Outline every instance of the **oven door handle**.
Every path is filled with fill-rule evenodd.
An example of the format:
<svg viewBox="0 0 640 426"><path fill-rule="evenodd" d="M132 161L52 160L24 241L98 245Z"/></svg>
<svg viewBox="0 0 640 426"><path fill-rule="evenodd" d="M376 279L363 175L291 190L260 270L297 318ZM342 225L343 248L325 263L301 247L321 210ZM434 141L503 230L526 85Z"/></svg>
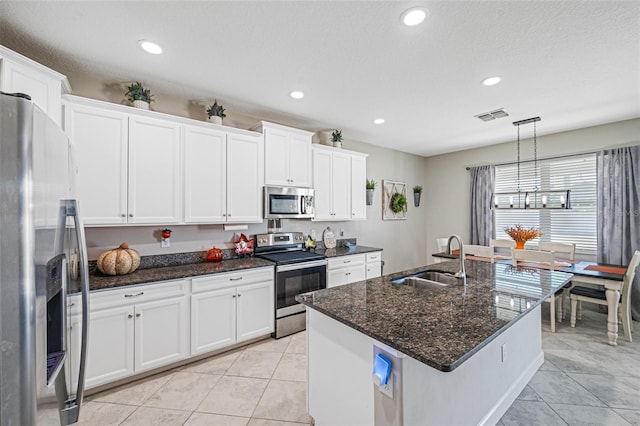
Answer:
<svg viewBox="0 0 640 426"><path fill-rule="evenodd" d="M280 265L276 267L276 272L284 272L294 270L299 270L327 265L327 259L312 261L308 262L294 263L292 264Z"/></svg>

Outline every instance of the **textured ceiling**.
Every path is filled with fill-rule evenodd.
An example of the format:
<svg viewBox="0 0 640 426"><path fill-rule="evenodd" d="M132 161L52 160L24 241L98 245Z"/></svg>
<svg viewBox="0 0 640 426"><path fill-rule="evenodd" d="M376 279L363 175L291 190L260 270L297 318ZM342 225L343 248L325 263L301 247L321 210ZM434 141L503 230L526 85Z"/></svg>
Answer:
<svg viewBox="0 0 640 426"><path fill-rule="evenodd" d="M540 135L640 117L640 1L587 1L225 1L144 1L140 2L56 1L0 1L0 42L61 72L86 73L108 82L141 80L155 91L188 100L219 98L228 109L313 130L341 128L345 137L422 155L430 155L514 140L515 132L511 122L535 116L543 117L537 128ZM400 25L399 17L405 8L420 4L430 9L430 18L417 28ZM158 42L165 50L161 56L152 56L141 51L136 41L143 38ZM510 117L484 123L472 116L503 107ZM481 79L502 74L504 81L493 88L480 85ZM288 93L295 89L306 92L302 101L290 100ZM377 127L371 121L383 116L387 123Z"/></svg>

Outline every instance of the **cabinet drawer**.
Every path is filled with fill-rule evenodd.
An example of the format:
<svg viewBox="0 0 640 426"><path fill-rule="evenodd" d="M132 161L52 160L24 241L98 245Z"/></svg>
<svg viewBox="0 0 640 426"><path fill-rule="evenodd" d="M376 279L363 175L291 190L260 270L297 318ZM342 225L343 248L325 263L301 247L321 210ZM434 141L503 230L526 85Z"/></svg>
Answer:
<svg viewBox="0 0 640 426"><path fill-rule="evenodd" d="M329 270L347 267L356 266L360 265L365 263L365 254L358 254L356 255L349 255L332 258L328 259L328 268Z"/></svg>
<svg viewBox="0 0 640 426"><path fill-rule="evenodd" d="M92 312L97 310L121 306L131 305L165 298L185 296L189 290L189 280L180 280L129 286L121 288L96 291L90 293L89 304ZM79 295L71 309L71 313L80 312L81 306Z"/></svg>
<svg viewBox="0 0 640 426"><path fill-rule="evenodd" d="M376 262L381 262L382 252L380 251L376 252L368 253L366 255L366 261L367 263Z"/></svg>
<svg viewBox="0 0 640 426"><path fill-rule="evenodd" d="M192 279L192 293L197 293L205 291L238 286L257 282L272 281L274 278L274 270L272 266L262 268L243 270L206 276Z"/></svg>

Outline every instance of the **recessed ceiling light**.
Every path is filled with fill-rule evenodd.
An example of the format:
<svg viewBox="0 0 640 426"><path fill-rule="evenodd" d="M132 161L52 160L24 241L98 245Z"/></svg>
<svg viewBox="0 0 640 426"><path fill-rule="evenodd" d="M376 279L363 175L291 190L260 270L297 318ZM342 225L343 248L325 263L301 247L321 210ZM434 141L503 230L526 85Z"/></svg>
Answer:
<svg viewBox="0 0 640 426"><path fill-rule="evenodd" d="M162 52L162 48L157 44L153 42L145 40L139 40L139 44L143 50L144 50L149 53L154 54L161 54Z"/></svg>
<svg viewBox="0 0 640 426"><path fill-rule="evenodd" d="M384 122L386 121L382 118L377 118L373 120L373 123L378 125L386 123Z"/></svg>
<svg viewBox="0 0 640 426"><path fill-rule="evenodd" d="M502 78L501 76L492 76L494 77L489 77L483 80L482 79L482 84L486 86L492 86L497 84L501 82Z"/></svg>
<svg viewBox="0 0 640 426"><path fill-rule="evenodd" d="M408 26L413 26L417 25L421 23L428 17L429 13L428 9L421 7L415 7L407 10L402 13L401 18L402 23Z"/></svg>
<svg viewBox="0 0 640 426"><path fill-rule="evenodd" d="M294 91L290 92L289 96L294 99L301 99L304 97L304 93L300 91Z"/></svg>

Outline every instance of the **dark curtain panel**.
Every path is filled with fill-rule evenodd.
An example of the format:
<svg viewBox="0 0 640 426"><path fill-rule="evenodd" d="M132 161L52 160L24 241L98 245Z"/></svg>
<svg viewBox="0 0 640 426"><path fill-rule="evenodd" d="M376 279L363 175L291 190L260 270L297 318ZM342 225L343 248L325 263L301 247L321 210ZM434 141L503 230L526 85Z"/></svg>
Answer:
<svg viewBox="0 0 640 426"><path fill-rule="evenodd" d="M494 219L494 210L490 208L492 195L494 190L495 182L495 170L494 166L479 166L470 169L471 177L471 239L470 244L489 246L491 238L495 238Z"/></svg>
<svg viewBox="0 0 640 426"><path fill-rule="evenodd" d="M640 145L636 146L600 151L597 156L597 188L598 252L597 261L605 263L627 265L630 261L634 251L640 249ZM640 321L640 274L636 273L636 277L632 286L631 301L633 318Z"/></svg>

